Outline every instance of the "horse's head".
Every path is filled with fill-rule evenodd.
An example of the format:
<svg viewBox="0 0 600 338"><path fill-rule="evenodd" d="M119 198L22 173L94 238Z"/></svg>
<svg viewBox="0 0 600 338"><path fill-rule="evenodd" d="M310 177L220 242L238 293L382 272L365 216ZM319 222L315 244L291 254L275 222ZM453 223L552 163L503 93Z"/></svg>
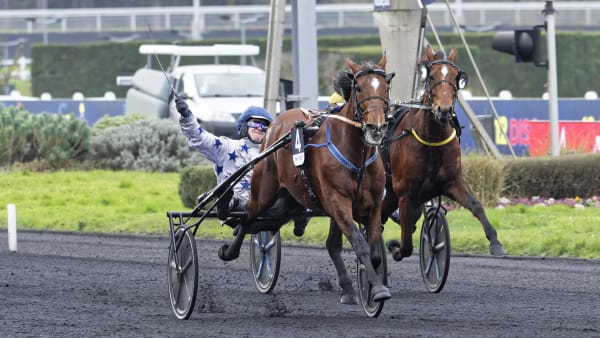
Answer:
<svg viewBox="0 0 600 338"><path fill-rule="evenodd" d="M421 76L425 82L425 95L423 103L427 105L431 105L432 112L435 118L440 122L445 123L450 120L455 115L454 106L458 90L462 89L466 86L468 78L466 73L464 73L456 63L457 51L453 48L447 58L440 52L434 53L430 45L426 49L426 56L421 62Z"/></svg>
<svg viewBox="0 0 600 338"><path fill-rule="evenodd" d="M362 128L364 135L364 140L368 145L375 146L380 144L387 128L387 116L389 108L389 95L390 83L395 73L386 73L385 68L387 60L385 53L377 65L366 63L359 65L355 63L350 59L346 59L346 63L351 71L345 74L350 80L351 89L348 101L354 108L355 119L362 124Z"/></svg>

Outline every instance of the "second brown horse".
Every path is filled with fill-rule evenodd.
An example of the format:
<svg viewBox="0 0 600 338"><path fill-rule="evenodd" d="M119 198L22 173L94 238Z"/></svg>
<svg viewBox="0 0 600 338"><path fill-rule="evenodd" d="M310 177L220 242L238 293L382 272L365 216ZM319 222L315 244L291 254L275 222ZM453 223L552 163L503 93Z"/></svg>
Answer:
<svg viewBox="0 0 600 338"><path fill-rule="evenodd" d="M506 252L497 237L496 231L490 223L480 202L471 194L462 174L461 165L461 149L459 141L460 128L454 109L458 90L466 86L467 76L456 63L457 50L453 48L447 57L442 52L434 53L429 45L424 57L420 62L424 84L424 93L421 100L410 104L399 105L395 110L396 121L390 129L384 145L389 156L386 166L389 173L386 198L382 207L383 223L395 208L399 208L399 222L401 226L401 241L392 241L387 246L396 261L412 255L413 249L412 235L416 228L415 224L422 212L422 204L441 195L447 196L472 212L482 225L486 236L490 244L491 255L504 255Z"/></svg>

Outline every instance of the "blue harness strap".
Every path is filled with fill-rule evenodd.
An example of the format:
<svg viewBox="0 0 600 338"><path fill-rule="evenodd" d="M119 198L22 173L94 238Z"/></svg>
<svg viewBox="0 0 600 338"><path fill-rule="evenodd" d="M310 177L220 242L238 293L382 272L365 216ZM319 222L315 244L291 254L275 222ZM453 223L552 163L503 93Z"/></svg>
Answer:
<svg viewBox="0 0 600 338"><path fill-rule="evenodd" d="M353 172L359 172L359 168L356 166L343 156L343 155L338 149L331 141L329 120L326 120L326 128L327 142L318 144L305 144L304 148L311 147L315 147L317 148L326 146L331 153L342 165L348 169ZM365 161L363 168L367 167L376 160L379 154L377 147L374 154L370 158Z"/></svg>

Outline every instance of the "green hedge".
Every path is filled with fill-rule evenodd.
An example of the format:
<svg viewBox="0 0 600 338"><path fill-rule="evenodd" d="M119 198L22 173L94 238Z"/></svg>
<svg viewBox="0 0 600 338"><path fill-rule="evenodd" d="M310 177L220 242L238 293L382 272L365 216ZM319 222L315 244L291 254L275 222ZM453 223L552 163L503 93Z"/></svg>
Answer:
<svg viewBox="0 0 600 338"><path fill-rule="evenodd" d="M82 44L76 45L35 45L31 47L32 63L32 91L34 96L39 96L43 92L49 92L55 97L70 97L76 91L82 91L87 96L101 96L107 91L114 91L118 97L124 97L128 87L117 87L115 82L117 75L131 75L146 64L146 57L138 53L138 45L152 41L139 42ZM495 95L501 90L506 89L511 91L515 97L540 97L546 91L547 71L530 63L514 63L514 56L495 51L490 47L494 33L467 33L465 37L490 94ZM596 89L595 77L588 75L600 73L600 58L591 57L600 47L600 32L557 32L557 49L559 86L558 93L560 97L582 97L587 90ZM329 95L332 91L331 78L336 71L345 68L344 60L347 55L358 61L378 61L381 56L379 35L365 35L361 36L327 36L318 38L319 70L319 95ZM484 91L469 60L465 49L458 35L454 33L441 33L440 37L446 49L457 47L459 54L459 64L470 76L469 90L475 95L483 95ZM266 39L249 39L248 43L260 45L261 53L257 59L259 65L264 66L266 47ZM201 44L226 43L240 43L234 39L222 39L218 40L204 40ZM291 65L284 63L281 78L292 78ZM285 39L283 46L285 56L291 51L291 39ZM166 67L169 62L169 57L161 56L161 63ZM427 34L428 41L436 41L432 35ZM205 58L187 62L207 62ZM155 43L171 43L171 41L155 41Z"/></svg>
<svg viewBox="0 0 600 338"><path fill-rule="evenodd" d="M504 195L512 197L531 197L536 196L550 198L566 198L600 196L600 154L573 154L556 157L521 158L506 161L504 168L507 184L505 184Z"/></svg>
<svg viewBox="0 0 600 338"><path fill-rule="evenodd" d="M515 198L520 197L573 198L577 196L584 198L600 195L600 154L588 155L565 155L558 157L530 158L522 158L503 161L492 158L470 154L462 158L462 164L463 174L474 195L478 197L486 207L495 207L499 197ZM181 173L179 188L180 197L186 207L193 208L197 202L198 195L213 188L216 184L213 166L197 166L184 169Z"/></svg>

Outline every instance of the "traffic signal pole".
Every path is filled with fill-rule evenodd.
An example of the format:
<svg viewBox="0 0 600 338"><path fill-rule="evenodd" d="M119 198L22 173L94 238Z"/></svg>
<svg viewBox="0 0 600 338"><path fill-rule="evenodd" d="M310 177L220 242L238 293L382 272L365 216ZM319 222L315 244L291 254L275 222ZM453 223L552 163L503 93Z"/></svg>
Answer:
<svg viewBox="0 0 600 338"><path fill-rule="evenodd" d="M546 1L545 7L542 11L545 17L547 33L548 75L548 94L549 100L548 104L549 108L550 135L551 141L551 156L560 156L559 132L558 95L557 67L556 54L555 23L555 11L553 7L552 1Z"/></svg>

